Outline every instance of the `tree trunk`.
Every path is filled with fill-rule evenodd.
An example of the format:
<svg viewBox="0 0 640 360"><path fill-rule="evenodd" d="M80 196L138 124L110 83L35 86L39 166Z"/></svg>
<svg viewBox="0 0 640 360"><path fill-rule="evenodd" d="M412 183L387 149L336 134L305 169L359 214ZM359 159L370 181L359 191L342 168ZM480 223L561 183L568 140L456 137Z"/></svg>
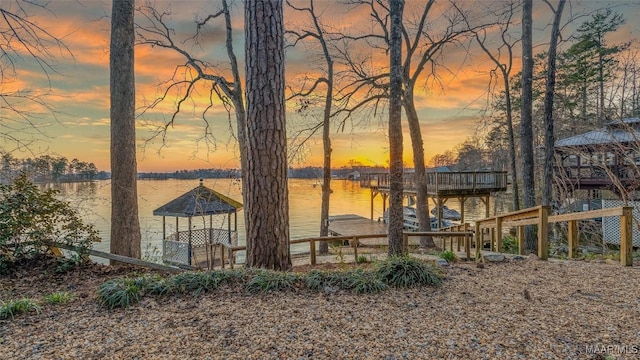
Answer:
<svg viewBox="0 0 640 360"><path fill-rule="evenodd" d="M404 106L410 133L413 154L414 168L414 183L416 187L416 211L418 219L420 232L431 231L428 201L426 173L424 159L424 149L423 142L418 115L413 100L413 83L406 86L404 94ZM435 248L435 244L431 236L420 237L420 248Z"/></svg>
<svg viewBox="0 0 640 360"><path fill-rule="evenodd" d="M522 164L523 196L523 204L526 209L535 206L535 192L534 171L532 109L533 96L532 91L533 65L532 34L532 0L523 0L522 39L522 51L523 57L522 77L521 116L521 142ZM525 232L525 249L528 251L537 252L537 241L535 241L533 229L529 225Z"/></svg>
<svg viewBox="0 0 640 360"><path fill-rule="evenodd" d="M134 0L115 0L112 5L110 56L110 74L111 164L111 194L112 200L110 246L111 253L140 259L141 245L141 235L138 215L137 192L137 175L135 129L135 88L134 65Z"/></svg>
<svg viewBox="0 0 640 360"><path fill-rule="evenodd" d="M282 1L262 0L245 0L245 11L247 127L246 132L249 157L247 163L247 194L245 202L245 213L249 226L247 234L247 266L281 270L288 270L291 266L289 243L289 215L287 173L286 132L284 88L284 45Z"/></svg>
<svg viewBox="0 0 640 360"><path fill-rule="evenodd" d="M554 154L554 148L555 142L554 131L553 108L555 85L557 43L560 33L560 22L563 10L565 4L565 0L560 0L555 11L549 48L548 56L546 86L544 105L545 143L543 187L542 205L551 205L553 194L553 176Z"/></svg>
<svg viewBox="0 0 640 360"><path fill-rule="evenodd" d="M390 256L394 255L398 256L405 253L403 242L403 227L404 223L403 214L403 139L401 119L402 103L402 16L404 0L390 0L391 33L390 38L390 87L389 120L390 166L390 201L388 235L389 247L388 252Z"/></svg>

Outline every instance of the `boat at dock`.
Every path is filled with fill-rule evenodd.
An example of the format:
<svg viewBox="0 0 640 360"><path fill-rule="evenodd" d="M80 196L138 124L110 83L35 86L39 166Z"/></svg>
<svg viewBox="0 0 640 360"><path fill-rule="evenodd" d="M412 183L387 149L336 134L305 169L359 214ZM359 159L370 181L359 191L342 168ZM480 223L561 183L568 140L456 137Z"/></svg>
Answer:
<svg viewBox="0 0 640 360"><path fill-rule="evenodd" d="M442 211L442 218L444 219L456 221L460 221L461 219L461 214L456 210L448 208L445 204L441 207ZM437 217L439 207L434 207L431 211L431 213Z"/></svg>
<svg viewBox="0 0 640 360"><path fill-rule="evenodd" d="M408 231L419 231L419 222L417 216L417 212L416 208L409 206L403 206L404 229ZM446 219L441 219L439 227L438 222L436 217L430 217L430 227L432 231L436 231L440 228L444 228L449 227L454 225L450 220ZM389 223L389 209L386 209L382 217L377 221L381 221L385 223Z"/></svg>

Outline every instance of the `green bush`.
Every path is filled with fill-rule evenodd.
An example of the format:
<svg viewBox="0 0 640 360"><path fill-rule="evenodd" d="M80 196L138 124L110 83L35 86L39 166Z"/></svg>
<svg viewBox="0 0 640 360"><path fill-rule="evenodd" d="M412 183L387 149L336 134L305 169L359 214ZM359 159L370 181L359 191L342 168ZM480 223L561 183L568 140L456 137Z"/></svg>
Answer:
<svg viewBox="0 0 640 360"><path fill-rule="evenodd" d="M446 250L439 253L439 257L450 262L455 262L457 259L456 253L450 250Z"/></svg>
<svg viewBox="0 0 640 360"><path fill-rule="evenodd" d="M423 285L440 285L443 279L441 271L435 267L417 259L408 256L396 257L390 257L383 261L379 262L376 268L376 272L379 279L390 286L398 288L413 287Z"/></svg>
<svg viewBox="0 0 640 360"><path fill-rule="evenodd" d="M39 314L40 308L33 300L24 298L26 299L12 300L5 303L0 301L0 319L10 318L9 317L13 318L18 314L27 312L34 311Z"/></svg>
<svg viewBox="0 0 640 360"><path fill-rule="evenodd" d="M517 254L519 249L519 244L518 239L514 236L504 236L502 240L502 251L506 253Z"/></svg>
<svg viewBox="0 0 640 360"><path fill-rule="evenodd" d="M27 179L26 175L22 174L10 184L0 184L0 273L5 274L16 261L50 251L45 242L50 241L59 242L75 246L83 250L90 248L92 243L100 240L97 230L92 225L84 224L76 210L69 203L56 199L57 191L53 190L42 191Z"/></svg>

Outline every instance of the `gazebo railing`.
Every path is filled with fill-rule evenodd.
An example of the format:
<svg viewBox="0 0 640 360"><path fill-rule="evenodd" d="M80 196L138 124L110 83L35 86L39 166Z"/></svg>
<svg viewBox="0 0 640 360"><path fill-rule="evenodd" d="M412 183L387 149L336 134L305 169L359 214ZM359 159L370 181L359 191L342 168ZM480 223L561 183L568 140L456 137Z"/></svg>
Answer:
<svg viewBox="0 0 640 360"><path fill-rule="evenodd" d="M230 246L236 245L238 236L237 231L231 231L224 229L206 228L204 229L199 229L188 231L179 231L168 236L165 240L187 243L191 242L192 247L202 246L214 244L224 244Z"/></svg>
<svg viewBox="0 0 640 360"><path fill-rule="evenodd" d="M178 264L191 265L195 249L218 244L229 247L237 245L238 241L238 235L237 231L231 231L224 229L206 228L187 231L181 231L172 234L163 240L163 261L172 264Z"/></svg>

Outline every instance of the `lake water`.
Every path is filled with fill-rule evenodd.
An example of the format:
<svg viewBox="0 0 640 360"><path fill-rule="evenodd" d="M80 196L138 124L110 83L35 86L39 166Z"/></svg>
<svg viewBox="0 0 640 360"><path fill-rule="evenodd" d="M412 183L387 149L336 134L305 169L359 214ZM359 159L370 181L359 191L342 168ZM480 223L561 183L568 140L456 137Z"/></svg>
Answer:
<svg viewBox="0 0 640 360"><path fill-rule="evenodd" d="M189 180L169 179L167 180L138 180L138 197L139 215L142 237L142 252L148 258L157 257L162 252L162 217L152 215L154 210L199 185L199 180ZM109 251L111 200L111 184L109 180L86 183L71 183L48 185L60 190L62 198L68 201L79 210L86 222L93 224L99 232L102 239L101 243L93 244L96 250ZM320 227L321 189L316 179L289 179L290 220L290 239L296 239L318 236ZM330 215L354 214L370 218L370 190L360 188L359 182L346 180L332 180L332 190L330 205ZM241 202L241 184L236 179L204 179L204 185ZM477 198L466 200L465 215L467 221L484 218L485 205ZM241 210L238 215L238 239L240 245L245 245L244 214ZM374 201L374 220L382 216L382 199L378 195ZM218 216L214 218L214 227L226 228L226 217ZM173 218L167 220L167 234L175 232L175 222ZM456 199L451 199L446 203L449 208L460 210L459 203ZM186 230L186 219L180 219L180 230ZM304 251L305 245L301 245L299 249L294 247L293 252ZM497 212L503 212L499 201ZM490 211L494 211L493 198Z"/></svg>

